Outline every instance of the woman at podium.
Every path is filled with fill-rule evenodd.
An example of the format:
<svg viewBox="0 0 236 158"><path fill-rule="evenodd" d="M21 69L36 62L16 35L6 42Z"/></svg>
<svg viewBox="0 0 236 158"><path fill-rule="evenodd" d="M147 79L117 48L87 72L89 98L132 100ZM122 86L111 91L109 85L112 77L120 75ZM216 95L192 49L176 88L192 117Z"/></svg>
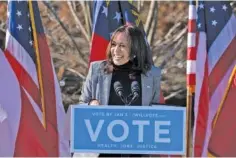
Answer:
<svg viewBox="0 0 236 158"><path fill-rule="evenodd" d="M125 25L118 28L113 34L110 41L106 52L107 58L106 60L93 62L91 63L87 77L85 82L83 86L82 93L80 99L81 104L108 106L147 106L160 103L160 92L161 70L153 65L151 53L147 44L143 33L138 27L129 25ZM136 157L140 155L102 154L99 155L103 157L105 156L112 157L134 156Z"/></svg>

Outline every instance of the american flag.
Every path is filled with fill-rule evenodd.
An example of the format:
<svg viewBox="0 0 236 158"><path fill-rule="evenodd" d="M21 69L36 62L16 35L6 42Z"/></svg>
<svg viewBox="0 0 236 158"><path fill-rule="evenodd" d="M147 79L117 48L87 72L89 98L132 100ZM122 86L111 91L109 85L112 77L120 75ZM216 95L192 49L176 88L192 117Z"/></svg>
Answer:
<svg viewBox="0 0 236 158"><path fill-rule="evenodd" d="M223 99L224 93L227 87L228 82L233 69L236 63L236 19L229 2L227 1L199 1L197 11L197 24L196 22L197 30L197 40L196 51L197 49L196 58L196 77L195 100L194 106L195 118L194 134L193 138L194 146L194 156L200 157L207 156L208 152L208 147L212 132L214 130L213 126L214 118L220 106L220 104ZM218 137L215 142L220 143L222 140ZM224 123L227 123L226 118ZM225 154L220 156L226 156ZM226 134L225 138L228 136Z"/></svg>
<svg viewBox="0 0 236 158"><path fill-rule="evenodd" d="M12 144L8 146L5 144L5 150L6 156L34 156L40 156L44 157L49 156L69 156L69 143L63 138L62 129L63 131L65 113L62 102L60 89L54 69L48 45L47 44L41 20L37 1L9 1L8 6L8 26L6 36L6 44L5 55L12 68L17 79L18 87L17 91L12 91L12 95L8 96L9 98L18 100L19 104L2 105L7 107L9 126L9 138L1 138L1 143ZM6 80L3 82L11 82Z"/></svg>

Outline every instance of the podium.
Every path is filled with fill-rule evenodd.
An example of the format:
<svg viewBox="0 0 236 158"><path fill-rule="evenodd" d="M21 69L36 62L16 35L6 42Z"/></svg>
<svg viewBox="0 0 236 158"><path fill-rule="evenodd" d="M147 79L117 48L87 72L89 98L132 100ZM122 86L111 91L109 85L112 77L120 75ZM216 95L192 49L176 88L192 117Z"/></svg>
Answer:
<svg viewBox="0 0 236 158"><path fill-rule="evenodd" d="M186 108L182 107L158 105L154 106L98 106L78 105L74 105L71 109L71 152L82 153L108 153L131 154L154 154L177 155L185 155L186 149L186 129Z"/></svg>

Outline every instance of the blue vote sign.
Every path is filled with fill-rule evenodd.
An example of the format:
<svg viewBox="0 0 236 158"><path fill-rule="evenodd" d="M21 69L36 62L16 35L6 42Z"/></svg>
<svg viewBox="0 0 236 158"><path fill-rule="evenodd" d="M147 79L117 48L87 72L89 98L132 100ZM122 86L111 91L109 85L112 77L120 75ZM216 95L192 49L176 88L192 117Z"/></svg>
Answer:
<svg viewBox="0 0 236 158"><path fill-rule="evenodd" d="M183 155L185 154L186 122L186 108L182 107L166 106L93 106L86 106L76 105L71 107L71 152L96 153L117 153L148 154L174 154Z"/></svg>

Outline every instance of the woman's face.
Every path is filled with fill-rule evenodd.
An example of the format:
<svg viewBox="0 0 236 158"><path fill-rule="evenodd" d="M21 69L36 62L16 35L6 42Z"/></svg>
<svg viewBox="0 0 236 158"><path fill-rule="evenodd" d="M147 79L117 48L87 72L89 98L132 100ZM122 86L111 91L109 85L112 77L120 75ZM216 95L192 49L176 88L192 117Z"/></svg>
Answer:
<svg viewBox="0 0 236 158"><path fill-rule="evenodd" d="M130 44L129 39L125 32L118 32L114 37L112 41L111 42L111 53L112 59L115 65L122 65L126 63L130 60Z"/></svg>

